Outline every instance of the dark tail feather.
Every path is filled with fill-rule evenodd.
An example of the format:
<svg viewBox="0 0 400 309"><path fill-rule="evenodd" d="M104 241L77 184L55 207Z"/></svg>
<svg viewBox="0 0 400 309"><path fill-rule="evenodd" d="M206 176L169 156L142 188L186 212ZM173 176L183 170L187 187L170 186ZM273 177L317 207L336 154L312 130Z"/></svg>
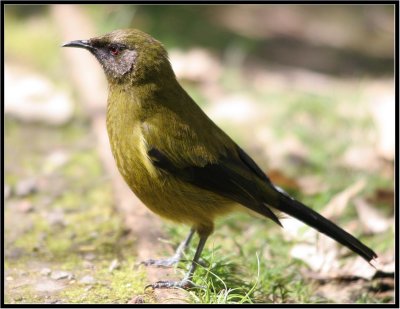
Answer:
<svg viewBox="0 0 400 309"><path fill-rule="evenodd" d="M325 234L353 251L362 257L368 262L378 257L377 254L354 237L352 235L345 231L335 224L322 216L310 208L286 195L280 193L279 201L277 205L270 205L285 213L296 218L319 231L320 232Z"/></svg>

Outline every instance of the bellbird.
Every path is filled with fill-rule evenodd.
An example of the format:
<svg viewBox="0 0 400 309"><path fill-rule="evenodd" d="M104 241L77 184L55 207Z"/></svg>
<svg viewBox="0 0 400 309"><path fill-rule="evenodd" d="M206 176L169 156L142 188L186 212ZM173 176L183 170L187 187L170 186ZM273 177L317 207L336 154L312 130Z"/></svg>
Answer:
<svg viewBox="0 0 400 309"><path fill-rule="evenodd" d="M188 272L181 281L159 281L151 285L153 288L178 287L187 288L193 286L192 279L198 261L207 239L213 230L215 218L234 211L246 209L262 215L281 225L278 217L280 212L294 217L332 238L361 256L368 262L377 257L376 253L345 231L313 210L290 196L280 188L275 186L248 154L241 148L207 116L179 84L171 67L166 50L161 43L149 35L136 29L124 29L86 40L78 40L65 43L63 47L76 47L86 49L95 56L103 68L109 85L106 125L113 155L120 172L131 189L147 207L160 216L171 220L189 225L191 229L189 234L172 258L163 260L147 260L145 265L169 266L179 261L183 250L197 231L200 241Z"/></svg>

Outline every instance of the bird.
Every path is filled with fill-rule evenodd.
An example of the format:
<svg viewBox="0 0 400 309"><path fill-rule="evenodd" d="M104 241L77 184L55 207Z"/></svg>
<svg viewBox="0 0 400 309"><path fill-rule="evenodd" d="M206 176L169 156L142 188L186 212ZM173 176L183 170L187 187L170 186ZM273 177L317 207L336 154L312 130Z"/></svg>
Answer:
<svg viewBox="0 0 400 309"><path fill-rule="evenodd" d="M119 171L132 191L152 212L166 219L190 226L190 232L171 258L158 260L152 259L142 262L146 265L171 266L180 260L195 233L199 235L199 241L188 271L180 281L161 280L149 285L153 288L194 288L193 277L206 241L213 232L215 219L236 211L246 211L266 217L281 226L280 217L285 214L294 217L345 246L369 262L377 258L377 254L348 232L291 196L272 182L252 158L220 128L215 124L180 85L171 66L166 49L161 42L146 33L136 29L119 29L106 34L88 39L69 41L61 46L87 49L97 59L104 71L108 85L106 123L111 149Z"/></svg>

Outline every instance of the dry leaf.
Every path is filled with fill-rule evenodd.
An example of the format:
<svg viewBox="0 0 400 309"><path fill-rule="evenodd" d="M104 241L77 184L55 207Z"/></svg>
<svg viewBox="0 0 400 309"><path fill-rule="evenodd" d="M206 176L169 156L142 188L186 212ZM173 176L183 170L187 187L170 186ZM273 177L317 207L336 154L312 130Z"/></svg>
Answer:
<svg viewBox="0 0 400 309"><path fill-rule="evenodd" d="M283 174L280 170L276 169L270 169L268 172L268 176L272 182L280 187L284 187L286 191L288 189L293 190L297 190L297 192L300 188L296 180L297 179L291 178Z"/></svg>
<svg viewBox="0 0 400 309"><path fill-rule="evenodd" d="M378 157L376 151L372 147L366 146L353 146L348 148L342 156L341 156L339 161L345 166L351 169L355 169L369 171L379 171L381 168L381 163Z"/></svg>
<svg viewBox="0 0 400 309"><path fill-rule="evenodd" d="M322 215L328 218L332 218L341 215L345 209L351 199L355 196L364 188L366 184L364 179L362 179L357 182L348 188L333 197L322 212Z"/></svg>
<svg viewBox="0 0 400 309"><path fill-rule="evenodd" d="M368 232L377 233L381 233L389 229L393 221L389 220L384 217L374 208L365 200L361 198L356 198L354 201L356 208L357 212L361 222Z"/></svg>

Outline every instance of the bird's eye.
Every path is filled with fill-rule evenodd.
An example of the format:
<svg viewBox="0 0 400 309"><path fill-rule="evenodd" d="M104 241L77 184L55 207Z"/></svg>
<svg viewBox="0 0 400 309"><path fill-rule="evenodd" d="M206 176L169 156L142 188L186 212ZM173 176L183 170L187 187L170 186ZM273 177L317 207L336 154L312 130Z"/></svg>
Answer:
<svg viewBox="0 0 400 309"><path fill-rule="evenodd" d="M120 48L116 46L110 46L109 49L110 53L114 56L117 56L120 52Z"/></svg>

